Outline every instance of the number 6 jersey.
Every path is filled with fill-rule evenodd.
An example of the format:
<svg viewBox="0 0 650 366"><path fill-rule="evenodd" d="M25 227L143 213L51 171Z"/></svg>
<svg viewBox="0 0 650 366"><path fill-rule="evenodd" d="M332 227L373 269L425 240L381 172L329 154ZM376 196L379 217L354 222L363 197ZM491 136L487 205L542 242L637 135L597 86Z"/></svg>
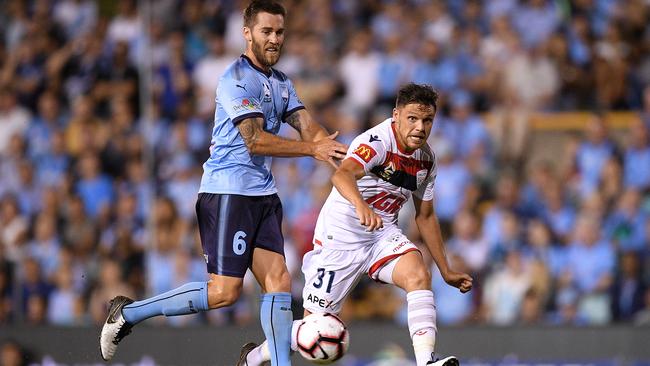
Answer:
<svg viewBox="0 0 650 366"><path fill-rule="evenodd" d="M314 244L342 250L353 250L363 246L376 244L382 237L398 231L397 220L399 210L412 194L424 201L433 200L433 188L436 175L435 157L428 143L419 149L409 153L400 146L395 137L396 131L391 117L375 127L368 130L354 139L349 148L346 159L351 159L362 166L366 175L356 182L363 198L383 220L384 228L370 233L360 223L354 206L334 188L332 190L319 214L314 235Z"/></svg>

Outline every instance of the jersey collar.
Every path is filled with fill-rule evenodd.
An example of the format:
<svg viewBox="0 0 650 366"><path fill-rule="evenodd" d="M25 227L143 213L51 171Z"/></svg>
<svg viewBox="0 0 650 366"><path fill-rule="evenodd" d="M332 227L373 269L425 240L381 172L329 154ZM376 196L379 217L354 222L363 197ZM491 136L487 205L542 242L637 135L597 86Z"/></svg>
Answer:
<svg viewBox="0 0 650 366"><path fill-rule="evenodd" d="M255 65L251 59L247 56L244 54L242 54L241 57L245 59L251 67L268 77L271 77L273 72L271 69L267 72L264 70Z"/></svg>
<svg viewBox="0 0 650 366"><path fill-rule="evenodd" d="M391 118L391 129L398 148L399 152L406 155L412 155L415 151L416 150L409 152L407 151L404 146L402 146L397 137L397 133L395 129L395 123Z"/></svg>

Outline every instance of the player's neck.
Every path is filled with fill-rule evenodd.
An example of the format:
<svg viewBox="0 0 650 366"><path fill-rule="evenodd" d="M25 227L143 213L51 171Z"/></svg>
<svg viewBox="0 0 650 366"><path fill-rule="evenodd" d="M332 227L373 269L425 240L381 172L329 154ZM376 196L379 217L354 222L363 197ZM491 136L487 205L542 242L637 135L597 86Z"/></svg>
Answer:
<svg viewBox="0 0 650 366"><path fill-rule="evenodd" d="M251 62L252 66L253 66L261 72L267 75L271 74L271 67L264 65L257 59L252 51L253 50L247 49L244 55Z"/></svg>

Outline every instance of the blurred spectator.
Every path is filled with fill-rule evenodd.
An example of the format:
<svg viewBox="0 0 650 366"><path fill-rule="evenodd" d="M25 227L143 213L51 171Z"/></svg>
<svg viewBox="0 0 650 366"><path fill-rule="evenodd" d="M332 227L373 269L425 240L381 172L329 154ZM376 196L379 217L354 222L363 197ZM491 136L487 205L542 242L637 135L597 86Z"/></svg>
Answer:
<svg viewBox="0 0 650 366"><path fill-rule="evenodd" d="M421 43L420 52L420 56L417 60L410 78L412 82L428 84L434 87L443 97L448 95L458 87L460 82L459 67L450 56L446 55L440 42L432 38L427 38Z"/></svg>
<svg viewBox="0 0 650 366"><path fill-rule="evenodd" d="M608 216L604 223L603 232L606 238L612 242L620 251L639 251L643 249L645 242L645 223L648 215L640 210L641 197L639 192L633 189L627 189L620 197L616 206Z"/></svg>
<svg viewBox="0 0 650 366"><path fill-rule="evenodd" d="M110 135L110 130L95 113L95 104L92 98L84 95L80 95L73 100L72 110L72 114L66 128L65 136L66 150L72 157L76 158L84 152L93 151L99 151L103 149Z"/></svg>
<svg viewBox="0 0 650 366"><path fill-rule="evenodd" d="M627 146L624 156L624 183L626 187L638 189L643 192L650 192L650 124L646 125L639 119L636 119L629 130L628 137L630 142Z"/></svg>
<svg viewBox="0 0 650 366"><path fill-rule="evenodd" d="M49 281L53 280L55 274L59 268L59 264L60 242L56 230L56 223L54 217L41 213L36 218L35 222L34 237L32 241L27 243L26 248L26 254L38 261L40 267L44 278Z"/></svg>
<svg viewBox="0 0 650 366"><path fill-rule="evenodd" d="M28 322L39 323L44 322L46 307L45 301L52 291L52 287L43 277L42 271L39 263L35 258L27 257L21 262L20 275L22 281L21 298L22 313L26 315Z"/></svg>
<svg viewBox="0 0 650 366"><path fill-rule="evenodd" d="M105 320L108 305L110 300L118 294L125 294L130 297L135 295L130 287L124 282L121 269L119 263L111 259L105 259L101 261L101 271L97 285L90 294L88 306L93 324L102 324Z"/></svg>
<svg viewBox="0 0 650 366"><path fill-rule="evenodd" d="M9 262L17 263L22 259L24 242L27 238L27 233L29 228L27 219L21 214L16 197L9 195L5 195L0 202L0 233L1 237L0 242L3 246L3 252Z"/></svg>
<svg viewBox="0 0 650 366"><path fill-rule="evenodd" d="M4 366L24 366L28 364L29 358L26 352L21 345L12 340L5 340L0 347L0 363Z"/></svg>
<svg viewBox="0 0 650 366"><path fill-rule="evenodd" d="M486 280L483 295L483 311L487 322L498 325L505 325L512 324L517 320L525 295L530 287L531 278L524 265L520 252L516 250L510 250L505 257L504 267L491 274Z"/></svg>
<svg viewBox="0 0 650 366"><path fill-rule="evenodd" d="M543 205L540 217L547 222L553 234L563 242L567 242L575 223L576 217L575 209L569 203L561 182L554 180L547 183L543 191L544 197Z"/></svg>
<svg viewBox="0 0 650 366"><path fill-rule="evenodd" d="M477 216L468 211L464 210L455 215L453 226L453 234L447 242L447 245L452 253L458 256L457 264L462 264L473 276L478 277L487 269L490 250L489 243L481 236L479 224Z"/></svg>
<svg viewBox="0 0 650 366"><path fill-rule="evenodd" d="M375 51L371 49L371 34L365 30L361 30L354 33L351 37L349 44L349 49L342 56L339 62L339 69L340 75L345 91L344 103L354 113L358 116L364 116L377 98L380 60L379 56Z"/></svg>
<svg viewBox="0 0 650 366"><path fill-rule="evenodd" d="M555 1L543 0L528 0L521 2L519 6L514 8L511 14L514 25L521 37L523 45L528 48L533 48L546 41L560 24L560 14Z"/></svg>
<svg viewBox="0 0 650 366"><path fill-rule="evenodd" d="M63 0L54 4L53 11L53 17L64 29L68 38L72 39L86 34L94 27L97 21L98 11L96 2L91 0L83 0L79 1L73 0Z"/></svg>
<svg viewBox="0 0 650 366"><path fill-rule="evenodd" d="M603 168L608 160L616 156L617 152L616 147L610 139L605 121L603 117L598 115L593 115L589 120L585 134L585 138L579 146L575 156L575 164L580 177L580 194L585 197L594 192L597 188L601 180L601 176Z"/></svg>
<svg viewBox="0 0 650 366"><path fill-rule="evenodd" d="M113 44L121 42L125 42L131 47L135 45L143 33L143 28L141 20L137 12L137 2L133 0L119 0L117 3L117 14L111 21L108 26L107 33L107 40Z"/></svg>
<svg viewBox="0 0 650 366"><path fill-rule="evenodd" d="M56 325L70 326L79 324L81 314L78 313L78 304L81 300L80 295L73 289L73 273L71 268L66 266L60 266L54 276L54 281L55 286L49 296L48 303L48 312L47 316L49 323Z"/></svg>
<svg viewBox="0 0 650 366"><path fill-rule="evenodd" d="M615 265L615 256L611 242L601 239L599 231L600 223L596 218L588 214L583 214L577 219L573 242L569 244L567 266L564 270L565 281L567 281L579 291L580 297L578 304L578 313L590 324L605 324L610 320L611 314L609 306L610 302L609 291L612 284Z"/></svg>
<svg viewBox="0 0 650 366"><path fill-rule="evenodd" d="M89 152L82 155L77 163L77 170L80 178L76 188L77 192L82 199L84 203L86 213L95 218L99 216L102 212L109 209L109 205L113 198L113 189L111 180L106 175L102 173L98 157L94 154Z"/></svg>
<svg viewBox="0 0 650 366"><path fill-rule="evenodd" d="M626 251L620 257L620 270L617 274L613 282L612 291L612 315L615 320L620 321L631 321L634 315L641 310L644 306L645 285L642 281L640 274L640 266L638 252Z"/></svg>
<svg viewBox="0 0 650 366"><path fill-rule="evenodd" d="M457 325L466 323L471 321L471 317L474 312L474 297L471 293L463 294L456 289L446 284L435 265L432 269L432 289L434 293L437 316L437 323L443 325ZM454 253L450 255L450 267L468 274L471 269L467 267L459 254Z"/></svg>
<svg viewBox="0 0 650 366"><path fill-rule="evenodd" d="M547 55L546 43L540 43L527 50L520 47L518 39L510 39L514 53L512 58L506 62L501 82L502 86L500 102L503 109L496 118L497 126L497 142L500 147L502 158L511 161L521 164L527 149L527 144L529 137L530 114L535 111L543 110L551 105L552 99L559 87L559 76L556 67Z"/></svg>
<svg viewBox="0 0 650 366"><path fill-rule="evenodd" d="M0 129L4 132L0 134L0 157L8 152L11 138L15 135L22 136L28 127L30 117L30 113L23 107L17 103L16 96L12 90L5 88L0 88Z"/></svg>
<svg viewBox="0 0 650 366"><path fill-rule="evenodd" d="M198 60L192 74L192 80L196 86L197 106L197 110L198 114L209 119L214 114L216 89L218 84L218 75L222 75L225 70L232 62L232 55L226 54L224 42L222 35L212 33L208 36L208 54Z"/></svg>
<svg viewBox="0 0 650 366"><path fill-rule="evenodd" d="M471 176L465 165L459 160L454 160L453 147L448 141L443 140L435 141L432 148L436 154L437 160L437 172L435 196L434 203L436 212L439 219L443 233L448 234L454 217L462 207L464 200L463 195L471 180Z"/></svg>

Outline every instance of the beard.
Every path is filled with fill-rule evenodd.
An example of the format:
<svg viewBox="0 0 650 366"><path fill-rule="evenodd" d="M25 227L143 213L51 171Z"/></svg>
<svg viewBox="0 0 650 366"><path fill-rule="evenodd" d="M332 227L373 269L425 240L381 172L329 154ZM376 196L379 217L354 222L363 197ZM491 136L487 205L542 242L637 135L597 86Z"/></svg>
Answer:
<svg viewBox="0 0 650 366"><path fill-rule="evenodd" d="M276 45L277 52L273 53L269 53L265 51L265 47L262 42L258 42L253 36L252 47L252 51L258 61L265 66L270 67L276 64L278 61L281 53L282 45Z"/></svg>

